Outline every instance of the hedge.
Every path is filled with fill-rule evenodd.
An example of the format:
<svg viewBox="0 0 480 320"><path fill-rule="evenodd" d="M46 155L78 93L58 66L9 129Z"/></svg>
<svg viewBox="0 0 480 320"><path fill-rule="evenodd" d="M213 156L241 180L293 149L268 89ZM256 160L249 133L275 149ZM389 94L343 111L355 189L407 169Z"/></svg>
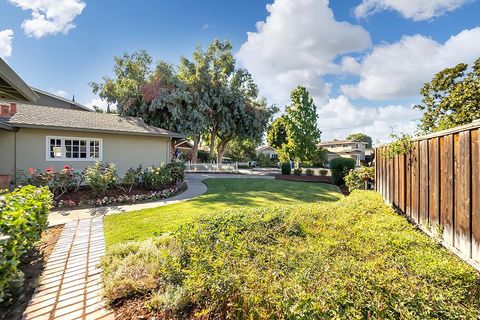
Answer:
<svg viewBox="0 0 480 320"><path fill-rule="evenodd" d="M354 169L356 163L354 159L348 158L338 157L340 158L335 158L330 161L330 166L332 178L334 183L339 186L343 186L345 183L344 177L348 174L350 170Z"/></svg>
<svg viewBox="0 0 480 320"><path fill-rule="evenodd" d="M110 302L135 296L135 306L145 303L152 317L175 319L192 319L199 315L206 319L450 319L477 319L480 315L480 285L475 270L416 229L384 203L380 195L371 191L356 191L338 202L320 203L260 209L241 209L217 214L181 227L172 234L140 242L129 242L111 247L102 262L105 293Z"/></svg>
<svg viewBox="0 0 480 320"><path fill-rule="evenodd" d="M39 240L43 231L47 228L48 220L48 214L51 208L53 196L48 187L44 187L24 186L26 187L16 189L10 193L5 193L0 195L0 236L7 238L0 241L0 300L2 302L7 288L22 284L23 278L23 274L18 268L23 255L29 250L33 248L34 244Z"/></svg>

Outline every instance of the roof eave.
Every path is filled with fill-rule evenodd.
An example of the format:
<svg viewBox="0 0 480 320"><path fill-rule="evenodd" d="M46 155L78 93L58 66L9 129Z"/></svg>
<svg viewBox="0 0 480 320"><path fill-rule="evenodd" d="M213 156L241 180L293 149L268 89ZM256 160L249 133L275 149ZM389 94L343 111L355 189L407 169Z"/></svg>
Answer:
<svg viewBox="0 0 480 320"><path fill-rule="evenodd" d="M110 130L100 129L78 128L58 126L52 126L42 125L28 124L20 123L10 122L7 124L20 128L28 128L39 129L58 130L73 131L88 132L96 132L118 134L130 135L151 136L155 137L176 138L185 138L187 136L176 133L167 134L153 133L147 133L126 131Z"/></svg>
<svg viewBox="0 0 480 320"><path fill-rule="evenodd" d="M4 60L0 58L0 76L11 86L24 96L28 101L32 102L36 102L39 98L37 94L16 74Z"/></svg>

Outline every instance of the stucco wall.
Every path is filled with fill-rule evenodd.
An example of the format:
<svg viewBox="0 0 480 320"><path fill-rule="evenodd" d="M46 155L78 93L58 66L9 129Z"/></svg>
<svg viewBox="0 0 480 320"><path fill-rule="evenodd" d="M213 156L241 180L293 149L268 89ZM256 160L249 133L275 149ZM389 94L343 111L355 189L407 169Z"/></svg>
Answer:
<svg viewBox="0 0 480 320"><path fill-rule="evenodd" d="M130 167L136 167L140 164L145 167L153 164L169 163L169 138L135 135L130 135L88 132L83 132L52 130L21 128L17 133L17 169L39 168L42 169L49 167L56 169L60 169L67 164L79 171L94 163L94 161L46 161L46 136L91 138L102 139L103 157L102 162L114 162L117 166L117 172L121 177Z"/></svg>
<svg viewBox="0 0 480 320"><path fill-rule="evenodd" d="M13 176L15 169L15 132L4 130L0 130L0 175L8 175Z"/></svg>

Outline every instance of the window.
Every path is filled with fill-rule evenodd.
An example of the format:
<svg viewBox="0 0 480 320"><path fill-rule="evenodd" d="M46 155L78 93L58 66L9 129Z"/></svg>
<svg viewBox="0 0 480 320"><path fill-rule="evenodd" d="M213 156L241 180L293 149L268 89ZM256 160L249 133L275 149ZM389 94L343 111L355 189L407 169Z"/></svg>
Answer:
<svg viewBox="0 0 480 320"><path fill-rule="evenodd" d="M76 161L91 161L102 160L102 140L100 139L87 138L69 137L46 137L47 147L46 161L59 161L63 160Z"/></svg>

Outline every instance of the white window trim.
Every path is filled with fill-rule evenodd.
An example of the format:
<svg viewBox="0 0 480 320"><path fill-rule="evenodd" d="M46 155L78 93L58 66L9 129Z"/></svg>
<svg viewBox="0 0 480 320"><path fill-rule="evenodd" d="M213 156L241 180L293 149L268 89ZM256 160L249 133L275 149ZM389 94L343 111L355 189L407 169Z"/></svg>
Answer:
<svg viewBox="0 0 480 320"><path fill-rule="evenodd" d="M103 139L97 138L77 137L55 136L46 136L45 145L45 160L49 162L89 162L102 161L103 157ZM89 145L90 141L94 141L99 142L99 158L65 158L66 151L65 146L65 140L87 140L87 155L89 155L90 151ZM62 158L50 158L50 139L61 139Z"/></svg>

